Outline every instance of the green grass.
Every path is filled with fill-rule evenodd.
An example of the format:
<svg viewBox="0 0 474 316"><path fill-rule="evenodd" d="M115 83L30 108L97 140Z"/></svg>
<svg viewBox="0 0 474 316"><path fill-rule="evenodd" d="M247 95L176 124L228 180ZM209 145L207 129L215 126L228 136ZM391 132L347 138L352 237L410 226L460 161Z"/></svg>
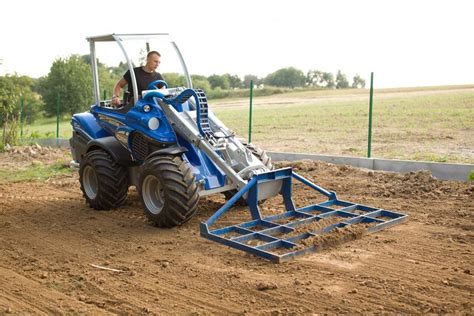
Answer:
<svg viewBox="0 0 474 316"><path fill-rule="evenodd" d="M51 118L41 118L37 120L32 124L25 125L23 128L23 139L33 138L56 138L57 123L55 117ZM70 138L72 135L72 128L70 122L70 118L63 120L59 122L59 138Z"/></svg>
<svg viewBox="0 0 474 316"><path fill-rule="evenodd" d="M54 176L72 174L73 170L68 167L64 162L59 161L55 163L50 165L44 165L40 163L34 163L25 169L21 170L16 170L13 172L10 170L6 170L0 169L0 183L16 182L20 181L43 180L47 179Z"/></svg>
<svg viewBox="0 0 474 316"><path fill-rule="evenodd" d="M372 157L447 162L461 162L474 163L474 155L465 152L474 149L474 93L470 91L457 91L452 93L445 93L426 95L414 95L389 97L378 100L375 95L373 116ZM291 104L275 104L254 106L253 119L252 140L268 150L359 156L367 156L368 122L368 101L355 100L351 101L323 100L313 103ZM221 120L240 135L247 137L248 131L248 109L244 107L218 108L214 111Z"/></svg>

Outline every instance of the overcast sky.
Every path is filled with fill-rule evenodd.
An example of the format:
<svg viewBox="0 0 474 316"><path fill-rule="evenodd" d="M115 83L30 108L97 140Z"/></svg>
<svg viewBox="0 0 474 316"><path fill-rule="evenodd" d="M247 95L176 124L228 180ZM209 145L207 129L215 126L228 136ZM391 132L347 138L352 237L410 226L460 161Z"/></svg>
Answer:
<svg viewBox="0 0 474 316"><path fill-rule="evenodd" d="M336 73L339 68L351 79L357 73L369 80L371 70L375 73L375 87L418 86L456 84L474 84L474 0L420 1L383 1L249 0L227 1L206 0L196 1L104 0L98 1L6 0L1 3L0 34L0 75L13 72L34 77L47 75L52 62L59 57L66 57L72 54L89 54L89 46L85 37L113 33L145 33L170 32L182 51L190 73L206 75L229 73L240 75L253 74L262 77L281 68L292 66L307 72L310 68Z"/></svg>

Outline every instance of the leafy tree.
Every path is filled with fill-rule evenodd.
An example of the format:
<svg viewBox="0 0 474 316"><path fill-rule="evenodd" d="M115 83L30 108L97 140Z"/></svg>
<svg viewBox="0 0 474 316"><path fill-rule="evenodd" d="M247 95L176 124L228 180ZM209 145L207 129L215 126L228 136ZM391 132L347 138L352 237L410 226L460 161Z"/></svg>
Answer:
<svg viewBox="0 0 474 316"><path fill-rule="evenodd" d="M0 77L0 117L2 130L1 147L7 144L15 144L17 140L17 136L19 117L19 111L16 110L16 106L14 106L20 102L21 89L20 86L16 85L11 77L8 76L4 77Z"/></svg>
<svg viewBox="0 0 474 316"><path fill-rule="evenodd" d="M185 76L178 73L163 73L164 80L166 81L169 87L183 87L187 85L186 82Z"/></svg>
<svg viewBox="0 0 474 316"><path fill-rule="evenodd" d="M303 87L306 81L306 77L302 71L297 69L293 67L285 68L280 69L275 72L270 74L264 79L264 83L272 86L283 87L288 87L292 88L299 87Z"/></svg>
<svg viewBox="0 0 474 316"><path fill-rule="evenodd" d="M21 118L23 123L31 124L38 118L39 114L42 110L44 104L39 93L33 92L33 88L37 79L34 79L27 77L28 81L32 83L22 87L23 106L23 110L21 114ZM21 102L15 107L20 111L21 109Z"/></svg>
<svg viewBox="0 0 474 316"><path fill-rule="evenodd" d="M218 87L224 90L228 90L230 87L230 85L228 77L225 75L219 75L213 74L207 78L210 84L212 89L214 89Z"/></svg>
<svg viewBox="0 0 474 316"><path fill-rule="evenodd" d="M324 87L323 82L323 72L318 70L309 70L306 76L306 83L308 86L319 87Z"/></svg>
<svg viewBox="0 0 474 316"><path fill-rule="evenodd" d="M109 69L112 75L120 79L125 73L128 69L128 64L126 63L120 62L118 66L116 67L109 67Z"/></svg>
<svg viewBox="0 0 474 316"><path fill-rule="evenodd" d="M199 75L192 75L191 78L193 83L193 87L196 88L204 90L206 92L207 92L211 90L211 86L209 82L205 76Z"/></svg>
<svg viewBox="0 0 474 316"><path fill-rule="evenodd" d="M352 88L365 88L365 84L366 84L365 80L362 78L357 74L353 78Z"/></svg>
<svg viewBox="0 0 474 316"><path fill-rule="evenodd" d="M92 80L90 68L83 58L77 55L72 55L66 59L59 58L54 61L46 78L41 81L41 86L40 90L45 104L44 108L46 116L52 116L56 115L56 104L58 95L60 95L60 115L69 114L71 115L77 112L87 109L93 101L93 97Z"/></svg>
<svg viewBox="0 0 474 316"><path fill-rule="evenodd" d="M347 79L345 74L343 74L339 69L336 76L336 89L344 89L349 87L349 83Z"/></svg>
<svg viewBox="0 0 474 316"><path fill-rule="evenodd" d="M35 87L36 81L30 77L13 75L0 76L0 127L2 127L2 144L15 144L18 136L17 132L20 123L20 118L22 118L24 122L33 122L42 106L42 102L38 94L31 89ZM24 106L22 115L21 112L21 101L22 97Z"/></svg>
<svg viewBox="0 0 474 316"><path fill-rule="evenodd" d="M335 86L334 77L332 73L320 71L321 70L309 70L306 76L306 83L307 85L316 87L320 88L324 88L333 89Z"/></svg>
<svg viewBox="0 0 474 316"><path fill-rule="evenodd" d="M242 86L242 81L239 76L235 75L232 75L228 73L227 73L222 76L227 77L227 80L229 83L230 88L234 89L241 88Z"/></svg>
<svg viewBox="0 0 474 316"><path fill-rule="evenodd" d="M98 65L99 85L101 96L100 94L100 99L110 99L113 94L113 92L115 85L122 76L117 76L111 71L110 67L108 67L104 65ZM89 75L91 79L92 81L92 76L90 75Z"/></svg>
<svg viewBox="0 0 474 316"><path fill-rule="evenodd" d="M336 86L335 79L334 81L334 76L333 74L328 72L324 72L323 75L323 82L325 82L325 87L330 89L334 89Z"/></svg>
<svg viewBox="0 0 474 316"><path fill-rule="evenodd" d="M253 81L254 85L258 85L262 83L262 80L258 78L258 77L254 75L249 74L244 76L243 85L244 88L249 88L250 86L250 81Z"/></svg>
<svg viewBox="0 0 474 316"><path fill-rule="evenodd" d="M121 63L116 67L110 67L104 64L97 60L100 94L100 99L110 99L114 89L115 85L118 81L128 69L127 63ZM90 66L91 62L90 55L83 55L81 57L86 64ZM91 81L92 83L92 74L89 75Z"/></svg>

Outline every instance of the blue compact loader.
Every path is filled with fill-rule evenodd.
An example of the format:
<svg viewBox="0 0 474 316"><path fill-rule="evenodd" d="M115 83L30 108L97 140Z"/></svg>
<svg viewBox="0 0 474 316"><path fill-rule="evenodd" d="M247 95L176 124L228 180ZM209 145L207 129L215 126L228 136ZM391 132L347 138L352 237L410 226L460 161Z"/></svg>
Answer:
<svg viewBox="0 0 474 316"><path fill-rule="evenodd" d="M403 221L407 216L400 213L339 200L334 192L327 191L294 172L291 168L275 169L270 159L263 150L239 140L233 131L225 126L210 110L205 92L200 89L194 89L184 61L178 47L168 34L113 34L88 38L91 50L91 63L94 82L95 102L89 112L76 114L72 118L73 135L70 140L73 162L79 169L80 187L87 203L92 209L107 210L120 207L126 199L129 187L135 186L141 198L146 216L158 227L172 227L182 225L195 215L200 197L220 193L226 194L227 202L206 221L201 223L201 236L234 248L249 252L276 262L282 262L301 254L322 249L324 236L351 227L363 227L368 232L374 232ZM165 81L159 80L150 83L147 90L138 95L133 62L127 50L127 42L143 41L148 52L152 41L157 38L161 40L166 39L174 51L184 73L187 87L169 87ZM96 49L96 43L115 42L121 49L130 72L134 94L129 102L118 107L113 106L111 100L101 100ZM322 194L327 198L324 202L296 209L291 195L293 181L298 181ZM236 204L245 204L250 213L252 220L216 228L216 221ZM278 195L282 196L285 210L279 214L264 217L260 211L259 202ZM311 225L315 223L326 223L323 225Z"/></svg>

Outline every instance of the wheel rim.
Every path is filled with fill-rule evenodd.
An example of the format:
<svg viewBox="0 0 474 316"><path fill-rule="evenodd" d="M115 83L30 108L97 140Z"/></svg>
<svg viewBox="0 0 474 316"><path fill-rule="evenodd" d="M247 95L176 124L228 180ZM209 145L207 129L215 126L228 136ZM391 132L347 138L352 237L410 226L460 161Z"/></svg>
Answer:
<svg viewBox="0 0 474 316"><path fill-rule="evenodd" d="M83 184L86 195L91 199L95 199L97 197L98 189L98 182L96 173L94 169L90 166L86 166L84 169L83 174Z"/></svg>
<svg viewBox="0 0 474 316"><path fill-rule="evenodd" d="M153 214L158 214L162 211L164 204L163 193L163 187L157 177L153 175L147 175L143 182L142 191L142 197L146 206L147 210Z"/></svg>

